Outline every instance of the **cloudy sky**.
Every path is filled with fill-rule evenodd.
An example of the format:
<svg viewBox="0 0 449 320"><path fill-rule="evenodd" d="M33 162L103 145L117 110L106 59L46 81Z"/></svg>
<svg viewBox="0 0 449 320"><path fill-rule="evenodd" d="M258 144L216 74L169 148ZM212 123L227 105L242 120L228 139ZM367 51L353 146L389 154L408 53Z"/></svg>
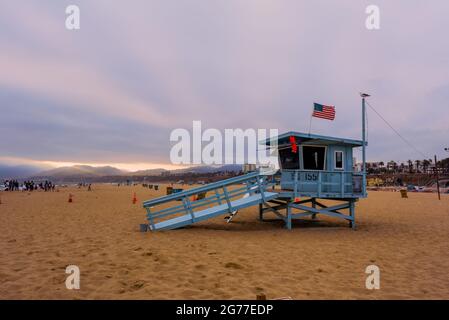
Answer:
<svg viewBox="0 0 449 320"><path fill-rule="evenodd" d="M169 165L170 133L175 128L191 128L193 120L201 120L204 128L277 128L280 132L291 130L307 132L313 102L336 105L337 116L334 122L316 119L312 123L312 133L360 139L361 113L359 91L372 93L370 103L404 136L424 154L446 156L442 148L449 147L449 25L447 0L342 1L260 0L113 0L65 1L43 0L0 0L0 162L60 165L70 163L111 164L130 169ZM423 158L394 134L373 112L369 112L369 139L368 160L404 160ZM70 4L79 5L81 12L81 30L70 31L65 28L65 7ZM365 9L371 3L380 7L380 30L367 30Z"/></svg>

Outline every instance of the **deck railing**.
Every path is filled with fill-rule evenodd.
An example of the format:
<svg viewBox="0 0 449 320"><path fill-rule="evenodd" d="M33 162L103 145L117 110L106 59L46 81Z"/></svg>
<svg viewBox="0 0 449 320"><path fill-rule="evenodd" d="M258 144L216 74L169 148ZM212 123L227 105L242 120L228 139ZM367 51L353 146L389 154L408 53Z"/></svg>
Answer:
<svg viewBox="0 0 449 320"><path fill-rule="evenodd" d="M308 170L282 170L280 182L282 189L293 191L294 196L331 197L347 198L348 197L363 197L365 193L365 189L363 185L363 174L358 172L346 171L330 171Z"/></svg>

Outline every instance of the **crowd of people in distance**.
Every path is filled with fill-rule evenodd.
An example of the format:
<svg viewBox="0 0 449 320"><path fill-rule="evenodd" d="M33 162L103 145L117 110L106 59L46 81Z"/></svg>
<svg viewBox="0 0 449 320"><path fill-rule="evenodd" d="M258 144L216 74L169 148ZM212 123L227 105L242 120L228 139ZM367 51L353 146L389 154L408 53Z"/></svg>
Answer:
<svg viewBox="0 0 449 320"><path fill-rule="evenodd" d="M4 181L5 191L32 191L36 190L51 191L55 191L56 185L50 181L47 180L44 182L35 183L34 181L25 181L21 183L17 180L6 180Z"/></svg>
<svg viewBox="0 0 449 320"><path fill-rule="evenodd" d="M81 189L83 187L87 187L88 192L89 191L92 191L92 184L90 183L86 183L82 182L77 184L79 189Z"/></svg>

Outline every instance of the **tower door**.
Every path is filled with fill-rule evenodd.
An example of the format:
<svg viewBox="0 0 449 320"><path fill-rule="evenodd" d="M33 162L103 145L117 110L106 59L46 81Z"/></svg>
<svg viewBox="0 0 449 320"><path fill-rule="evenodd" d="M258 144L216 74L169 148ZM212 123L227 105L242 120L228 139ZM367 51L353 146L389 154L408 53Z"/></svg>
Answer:
<svg viewBox="0 0 449 320"><path fill-rule="evenodd" d="M303 165L303 169L306 170L325 170L325 165L326 147L324 146L304 146L302 147Z"/></svg>

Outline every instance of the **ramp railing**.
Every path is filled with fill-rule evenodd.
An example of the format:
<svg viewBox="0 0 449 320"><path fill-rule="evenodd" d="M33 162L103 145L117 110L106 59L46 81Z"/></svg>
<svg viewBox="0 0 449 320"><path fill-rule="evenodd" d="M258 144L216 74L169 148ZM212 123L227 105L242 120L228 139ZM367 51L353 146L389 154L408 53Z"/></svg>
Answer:
<svg viewBox="0 0 449 320"><path fill-rule="evenodd" d="M247 174L212 183L180 192L157 198L143 202L143 206L146 210L150 229L154 231L156 223L183 215L191 215L192 224L195 220L195 212L214 206L221 205L226 205L229 214L235 211L232 205L232 200L239 197L246 195L250 196L256 193L260 193L263 199L264 193L271 184L267 177L259 174L258 171ZM195 200L199 194L203 194L203 199Z"/></svg>

